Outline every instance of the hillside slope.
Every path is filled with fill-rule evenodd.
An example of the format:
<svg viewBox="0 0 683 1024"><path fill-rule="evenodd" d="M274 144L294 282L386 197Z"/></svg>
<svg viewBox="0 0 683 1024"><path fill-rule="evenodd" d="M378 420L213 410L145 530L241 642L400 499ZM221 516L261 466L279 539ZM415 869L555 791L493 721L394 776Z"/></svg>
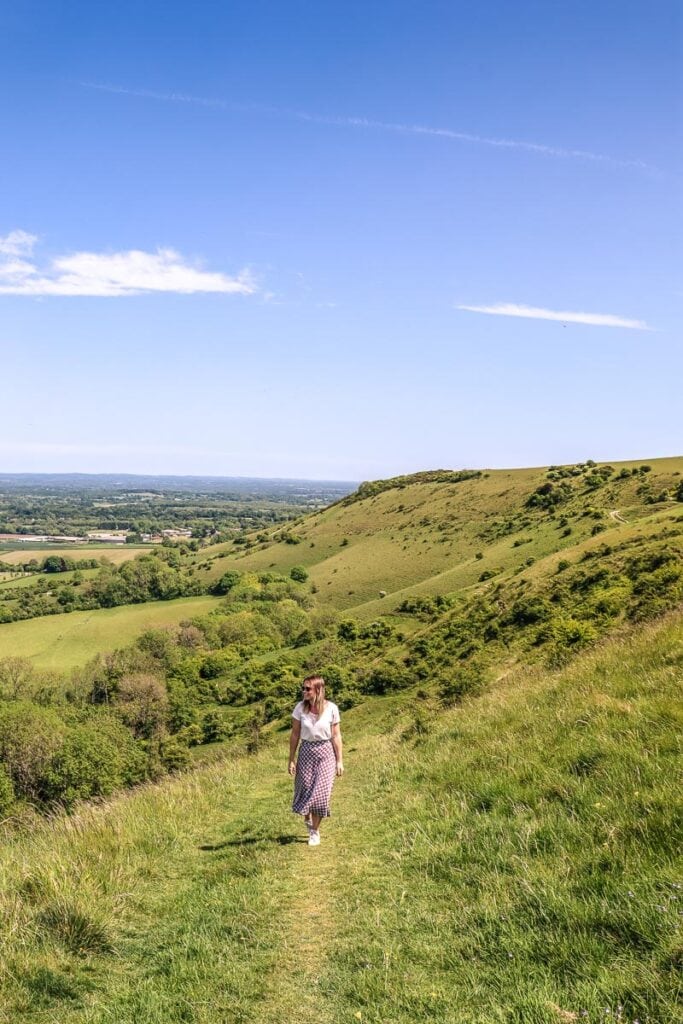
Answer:
<svg viewBox="0 0 683 1024"><path fill-rule="evenodd" d="M196 557L202 572L213 581L233 566L241 571L288 571L297 564L306 567L317 590L317 601L369 618L395 607L394 598L443 595L475 585L484 571L506 576L525 569L530 561L577 549L599 532L624 539L638 533L650 520L659 527L683 514L681 505L671 500L682 483L683 457L648 461L533 469L483 471L472 473L424 473L368 485L329 508L288 525L286 530L273 530L252 535L246 545L234 544Z"/></svg>
<svg viewBox="0 0 683 1024"><path fill-rule="evenodd" d="M584 655L560 673L528 668L503 678L484 695L445 712L420 688L361 704L344 715L347 774L338 784L322 847L310 851L288 811L290 781L285 774L286 733L275 731L259 754L219 764L6 837L0 849L0 1020L5 1024L148 1024L295 1021L329 1024L345 1021L404 1024L427 1019L443 1024L554 1024L575 1020L665 1023L679 1020L682 867L676 861L680 831L680 678L683 667L683 619L677 615Z"/></svg>

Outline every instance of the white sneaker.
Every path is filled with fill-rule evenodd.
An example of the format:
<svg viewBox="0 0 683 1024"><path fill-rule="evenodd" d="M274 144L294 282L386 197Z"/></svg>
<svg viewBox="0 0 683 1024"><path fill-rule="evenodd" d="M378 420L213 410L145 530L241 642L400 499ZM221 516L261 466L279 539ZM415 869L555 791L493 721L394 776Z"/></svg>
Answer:
<svg viewBox="0 0 683 1024"><path fill-rule="evenodd" d="M319 832L317 830L311 829L308 842L308 846L319 846L321 841Z"/></svg>

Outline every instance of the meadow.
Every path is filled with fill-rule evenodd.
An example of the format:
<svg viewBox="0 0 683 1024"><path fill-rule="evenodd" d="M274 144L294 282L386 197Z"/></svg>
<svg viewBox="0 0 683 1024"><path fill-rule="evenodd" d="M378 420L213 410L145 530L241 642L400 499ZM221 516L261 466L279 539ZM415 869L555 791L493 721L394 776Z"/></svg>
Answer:
<svg viewBox="0 0 683 1024"><path fill-rule="evenodd" d="M347 774L338 783L321 847L311 851L288 810L291 785L286 773L286 733L275 723L255 756L229 752L222 762L48 822L7 832L0 853L0 1020L5 1024L147 1024L285 1021L390 1024L429 1020L442 1024L555 1024L572 1021L665 1024L679 1020L682 890L680 861L680 676L683 665L683 622L678 614L623 641L607 643L557 674L531 669L500 678L486 694L445 711L428 688L370 700L344 714Z"/></svg>
<svg viewBox="0 0 683 1024"><path fill-rule="evenodd" d="M0 628L0 658L19 657L29 659L36 668L65 671L83 664L99 653L129 644L144 630L166 626L177 626L181 621L209 612L219 601L210 595L195 598L181 598L173 601L157 602L86 612L74 612L67 615L51 616L4 624Z"/></svg>
<svg viewBox="0 0 683 1024"><path fill-rule="evenodd" d="M0 561L7 564L20 566L29 562L33 559L40 561L52 555L74 560L94 558L98 559L102 558L117 565L136 557L144 551L149 551L149 546L145 547L127 544L105 545L93 544L78 546L62 546L34 544L25 544L20 547L8 545L7 550L0 546Z"/></svg>
<svg viewBox="0 0 683 1024"><path fill-rule="evenodd" d="M146 1024L291 1021L469 1024L565 1024L572 1021L666 1024L676 1021L681 990L681 673L683 669L683 458L636 463L451 474L442 472L369 483L325 509L214 545L177 545L111 569L39 573L21 585L47 602L58 589L139 602L0 624L0 810L0 1024ZM291 783L285 773L289 715L301 676L321 669L342 709L348 774L337 783L333 815L319 850L310 850L288 810ZM154 583L195 587L196 597L150 601Z"/></svg>

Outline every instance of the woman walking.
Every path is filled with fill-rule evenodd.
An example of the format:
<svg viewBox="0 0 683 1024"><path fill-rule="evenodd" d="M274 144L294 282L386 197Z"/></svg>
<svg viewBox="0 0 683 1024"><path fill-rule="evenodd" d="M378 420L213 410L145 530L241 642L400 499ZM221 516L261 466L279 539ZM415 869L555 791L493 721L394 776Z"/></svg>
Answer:
<svg viewBox="0 0 683 1024"><path fill-rule="evenodd" d="M325 683L321 676L312 676L305 679L302 685L302 698L293 711L293 723L290 739L289 774L296 777L292 811L303 815L309 831L309 846L320 845L320 823L323 818L330 816L329 804L334 778L343 774L342 744L339 709L334 703L325 699ZM300 740L298 759L294 759Z"/></svg>

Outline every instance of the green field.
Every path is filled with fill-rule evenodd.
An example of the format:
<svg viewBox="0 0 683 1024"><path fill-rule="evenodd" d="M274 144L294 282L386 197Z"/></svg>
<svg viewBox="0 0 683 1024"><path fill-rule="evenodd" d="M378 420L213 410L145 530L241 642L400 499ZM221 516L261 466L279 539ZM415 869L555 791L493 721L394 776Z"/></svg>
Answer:
<svg viewBox="0 0 683 1024"><path fill-rule="evenodd" d="M176 625L182 620L208 612L219 602L217 598L204 596L97 610L90 612L76 612L4 624L0 628L0 657L27 657L38 667L56 670L67 670L84 663L95 654L127 645L146 629L166 625Z"/></svg>
<svg viewBox="0 0 683 1024"><path fill-rule="evenodd" d="M93 558L97 559L104 558L117 565L151 549L150 545L142 546L121 544L117 545L108 545L91 544L75 547L33 544L25 544L20 547L8 545L6 549L0 545L0 561L12 565L18 565L26 563L34 559L41 562L46 558L53 555L75 560Z"/></svg>
<svg viewBox="0 0 683 1024"><path fill-rule="evenodd" d="M286 732L275 731L258 756L238 755L180 777L9 835L0 848L0 1023L5 1024L193 1024L299 1022L303 1024L416 1024L567 1024L571 1021L670 1024L680 1020L681 905L680 674L683 663L683 623L679 615L584 656L563 673L523 670L500 680L483 696L446 711L423 690L370 701L343 715L347 774L337 784L321 847L311 851L288 809L292 784L286 775Z"/></svg>

